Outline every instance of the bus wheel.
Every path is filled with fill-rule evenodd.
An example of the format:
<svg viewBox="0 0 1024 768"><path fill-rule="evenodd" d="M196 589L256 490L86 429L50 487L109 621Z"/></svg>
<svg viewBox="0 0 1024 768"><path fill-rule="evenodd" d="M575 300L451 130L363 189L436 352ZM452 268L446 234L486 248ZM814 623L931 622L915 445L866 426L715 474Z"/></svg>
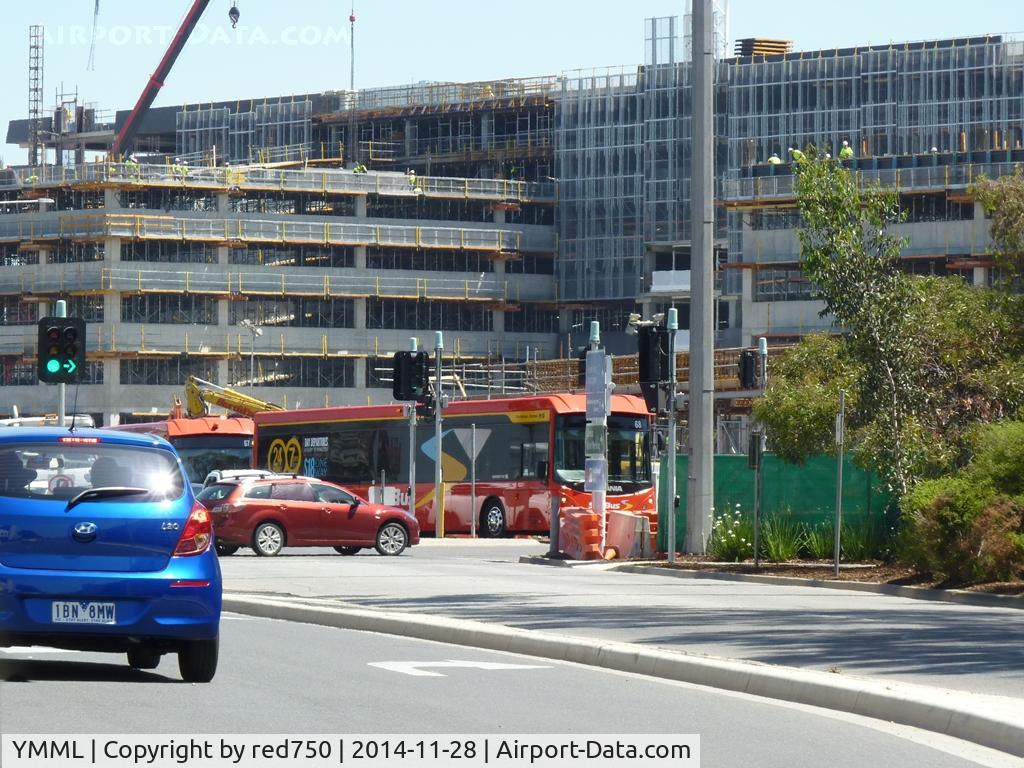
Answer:
<svg viewBox="0 0 1024 768"><path fill-rule="evenodd" d="M495 499L491 499L485 504L481 513L481 532L483 537L490 538L499 538L505 536L507 529L504 509L500 502Z"/></svg>
<svg viewBox="0 0 1024 768"><path fill-rule="evenodd" d="M253 533L253 543L252 547L255 553L260 556L276 556L282 548L284 543L284 533L282 528L274 523L266 522L260 524Z"/></svg>

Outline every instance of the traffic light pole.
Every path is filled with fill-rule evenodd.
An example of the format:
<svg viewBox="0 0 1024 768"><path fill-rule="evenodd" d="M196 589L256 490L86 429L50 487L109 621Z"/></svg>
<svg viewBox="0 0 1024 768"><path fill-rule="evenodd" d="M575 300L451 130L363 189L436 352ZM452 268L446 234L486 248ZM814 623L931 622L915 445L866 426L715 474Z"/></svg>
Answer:
<svg viewBox="0 0 1024 768"><path fill-rule="evenodd" d="M416 472L415 468L417 448L417 425L416 404L412 402L407 404L409 415L409 496L408 503L410 515L415 517L416 507ZM412 352L416 353L418 342L414 336L410 341Z"/></svg>
<svg viewBox="0 0 1024 768"><path fill-rule="evenodd" d="M442 415L443 407L442 384L442 367L443 335L442 331L435 331L435 387L436 391L435 414L435 463L434 486L435 526L435 536L442 539L445 535L444 516L444 503L442 481Z"/></svg>
<svg viewBox="0 0 1024 768"><path fill-rule="evenodd" d="M676 383L677 379L675 345L675 338L678 322L676 308L669 308L667 317L669 362L668 367L667 402L668 421L667 432L668 469L666 473L666 499L668 506L667 557L669 563L675 563L676 543L676 516L677 512L676 497Z"/></svg>
<svg viewBox="0 0 1024 768"><path fill-rule="evenodd" d="M66 384L61 382L58 386L58 409L57 414L59 426L63 427L66 426ZM59 300L56 302L55 317L62 318L66 318L66 304L65 300Z"/></svg>

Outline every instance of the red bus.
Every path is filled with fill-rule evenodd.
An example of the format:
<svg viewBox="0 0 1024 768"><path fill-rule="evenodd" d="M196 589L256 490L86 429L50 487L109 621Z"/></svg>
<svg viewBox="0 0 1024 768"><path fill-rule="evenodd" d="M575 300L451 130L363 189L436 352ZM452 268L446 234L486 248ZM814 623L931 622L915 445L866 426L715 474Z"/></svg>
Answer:
<svg viewBox="0 0 1024 768"><path fill-rule="evenodd" d="M117 430L158 435L168 440L178 451L191 483L201 485L211 470L251 468L254 428L253 419L238 417L208 417L172 418L167 420L119 425L111 428Z"/></svg>
<svg viewBox="0 0 1024 768"><path fill-rule="evenodd" d="M499 399L453 401L444 411L442 439L445 532L469 532L474 518L481 535L496 537L512 532L548 533L552 495L559 494L561 506L587 506L592 495L584 490L585 466L585 394L558 394ZM255 466L277 472L295 473L336 482L372 499L407 508L409 471L409 425L404 404L266 412L255 414ZM641 398L613 394L608 422L608 479L606 509L655 514L650 453L651 419ZM437 453L433 424L420 421L416 431L416 513L422 532L435 530L434 458ZM474 427L476 456L471 455Z"/></svg>

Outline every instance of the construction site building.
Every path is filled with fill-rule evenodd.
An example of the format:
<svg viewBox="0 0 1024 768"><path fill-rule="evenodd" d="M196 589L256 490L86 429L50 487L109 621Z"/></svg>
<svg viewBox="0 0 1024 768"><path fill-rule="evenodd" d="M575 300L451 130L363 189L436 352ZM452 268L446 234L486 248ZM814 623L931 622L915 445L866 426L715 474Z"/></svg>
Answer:
<svg viewBox="0 0 1024 768"><path fill-rule="evenodd" d="M567 357L585 343L591 319L601 321L602 340L614 354L635 352L635 340L623 333L631 311L649 318L671 305L679 308L683 349L689 324L691 97L687 25L673 17L646 20L643 65L571 72L558 76L461 83L436 83L151 109L139 127L137 147L162 165L142 165L140 174L118 164L80 162L84 154L108 144L127 112L106 123L90 109L71 110L78 122L50 116L11 122L7 141L25 146L38 136L57 164L0 172L0 197L54 199L40 213L0 205L0 344L6 401L33 408L33 319L60 297L89 322L90 367L80 396L103 420L168 401L190 374L288 405L387 401L390 356L415 336L430 350L433 330L444 330L452 375L480 386L509 382L527 359ZM960 274L981 285L991 280L989 224L969 194L973 178L1011 173L1023 161L1024 55L1021 42L993 36L803 52L758 44L729 58L720 14L716 14L715 133L716 218L714 240L716 347L740 347L763 335L782 341L830 325L801 275L788 149L816 145L837 158L845 140L855 153L848 163L862 181L896 184L909 220L896 229L911 239L904 254L908 270ZM169 162L174 156L190 164L185 178ZM261 338L245 328L243 318L263 327ZM288 387L287 398L261 387Z"/></svg>

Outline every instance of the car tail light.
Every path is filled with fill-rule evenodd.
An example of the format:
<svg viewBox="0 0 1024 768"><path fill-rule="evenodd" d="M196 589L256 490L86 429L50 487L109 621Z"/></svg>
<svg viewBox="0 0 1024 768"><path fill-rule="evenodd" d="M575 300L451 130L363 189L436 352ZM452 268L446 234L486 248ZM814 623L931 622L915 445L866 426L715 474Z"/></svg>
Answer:
<svg viewBox="0 0 1024 768"><path fill-rule="evenodd" d="M207 550L212 540L212 526L208 510L197 502L193 507L192 511L178 542L174 552L174 556L188 556L200 554Z"/></svg>

